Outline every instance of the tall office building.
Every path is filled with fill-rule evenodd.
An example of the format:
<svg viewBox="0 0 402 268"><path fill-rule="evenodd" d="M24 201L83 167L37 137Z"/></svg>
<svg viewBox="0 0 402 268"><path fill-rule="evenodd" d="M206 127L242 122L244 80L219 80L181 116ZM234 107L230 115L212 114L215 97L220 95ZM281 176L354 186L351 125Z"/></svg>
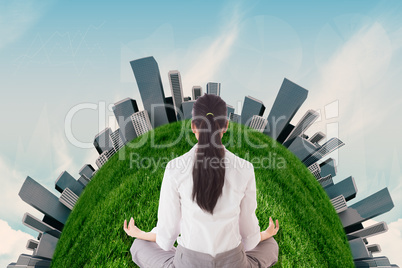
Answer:
<svg viewBox="0 0 402 268"><path fill-rule="evenodd" d="M212 82L208 82L210 83L207 83L206 88L206 93L208 94L212 94L220 96L221 87L221 83Z"/></svg>
<svg viewBox="0 0 402 268"><path fill-rule="evenodd" d="M383 221L378 223L377 223L360 230L350 233L346 237L350 240L357 238L365 238L377 235L385 232L389 230L388 229L387 224Z"/></svg>
<svg viewBox="0 0 402 268"><path fill-rule="evenodd" d="M41 257L37 256L34 256L26 254L20 254L16 263L11 263L6 267L8 268L12 268L17 267L21 268L22 267L29 267L27 268L36 267L46 268L51 266L51 259Z"/></svg>
<svg viewBox="0 0 402 268"><path fill-rule="evenodd" d="M55 189L61 193L67 188L68 188L74 192L79 197L84 188L82 184L80 183L66 171L63 171L56 180L55 183Z"/></svg>
<svg viewBox="0 0 402 268"><path fill-rule="evenodd" d="M267 123L267 120L261 116L255 115L253 115L252 119L249 125L249 127L254 129L260 132L263 132Z"/></svg>
<svg viewBox="0 0 402 268"><path fill-rule="evenodd" d="M105 163L106 163L108 159L106 155L107 151L104 152L100 155L99 156L95 162L98 167L99 170Z"/></svg>
<svg viewBox="0 0 402 268"><path fill-rule="evenodd" d="M265 107L263 103L259 100L250 96L246 96L244 100L244 101L241 114L241 123L246 126L248 126L249 125L251 120L254 115L262 116L265 110Z"/></svg>
<svg viewBox="0 0 402 268"><path fill-rule="evenodd" d="M228 120L229 118L230 113L234 113L234 109L235 110L233 106L226 104L227 108L227 116Z"/></svg>
<svg viewBox="0 0 402 268"><path fill-rule="evenodd" d="M147 132L153 128L150 121L147 110L143 110L136 113L131 116L132 123L136 132L137 136L139 136Z"/></svg>
<svg viewBox="0 0 402 268"><path fill-rule="evenodd" d="M350 240L349 243L350 249L354 260L359 259L369 258L372 257L370 253L367 249L363 240L364 239L358 238L356 239Z"/></svg>
<svg viewBox="0 0 402 268"><path fill-rule="evenodd" d="M325 177L321 177L321 178L317 180L324 189L325 190L326 188L334 185L333 180L331 175L329 175Z"/></svg>
<svg viewBox="0 0 402 268"><path fill-rule="evenodd" d="M372 245L367 245L367 249L371 254L379 252L381 252L381 248L380 245L376 244L370 244Z"/></svg>
<svg viewBox="0 0 402 268"><path fill-rule="evenodd" d="M195 100L192 100L188 101L184 101L182 104L183 118L184 116L183 120L190 119L192 118L192 111Z"/></svg>
<svg viewBox="0 0 402 268"><path fill-rule="evenodd" d="M237 123L241 123L241 116L237 114L233 113L230 113L229 116L229 120Z"/></svg>
<svg viewBox="0 0 402 268"><path fill-rule="evenodd" d="M358 268L376 267L387 268L385 267L390 267L399 268L399 266L398 265L390 264L390 262L387 257L382 256L380 257L375 257L362 259L354 260L355 267Z"/></svg>
<svg viewBox="0 0 402 268"><path fill-rule="evenodd" d="M169 122L170 123L175 122L181 120L180 117L181 113L182 112L178 112L176 116L176 110L173 103L173 97L172 96L168 97L165 97L165 105L168 118ZM180 107L179 111L180 111L181 107Z"/></svg>
<svg viewBox="0 0 402 268"><path fill-rule="evenodd" d="M173 103L175 111L176 117L177 119L177 117L180 112L181 105L184 100L183 97L183 91L181 77L180 72L176 70L172 71L169 71L168 75L171 89L171 94L173 98Z"/></svg>
<svg viewBox="0 0 402 268"><path fill-rule="evenodd" d="M64 225L71 211L61 203L59 201L57 197L33 179L28 176L25 180L18 194L24 202L25 202L44 214Z"/></svg>
<svg viewBox="0 0 402 268"><path fill-rule="evenodd" d="M31 239L30 238L27 242L26 247L28 250L35 250L37 247L39 243L38 241Z"/></svg>
<svg viewBox="0 0 402 268"><path fill-rule="evenodd" d="M78 200L79 196L78 196L68 188L66 188L62 193L60 197L59 196L59 201L63 204L68 208L69 208L71 211Z"/></svg>
<svg viewBox="0 0 402 268"><path fill-rule="evenodd" d="M92 166L93 165L88 164L84 165L79 171L79 173L81 176L85 175L87 179L91 179L95 170Z"/></svg>
<svg viewBox="0 0 402 268"><path fill-rule="evenodd" d="M307 167L319 160L330 153L343 146L344 144L342 141L335 137L333 138L332 138L321 146L318 150L311 155L307 157L303 160L302 161Z"/></svg>
<svg viewBox="0 0 402 268"><path fill-rule="evenodd" d="M200 86L193 86L192 89L192 96L193 100L197 100L199 96L200 97L202 94L202 87Z"/></svg>
<svg viewBox="0 0 402 268"><path fill-rule="evenodd" d="M321 179L321 177L322 177L320 173L321 171L320 166L316 163L315 163L307 168L309 169L309 170L314 176L317 180Z"/></svg>
<svg viewBox="0 0 402 268"><path fill-rule="evenodd" d="M312 137L308 140L313 143L317 143L321 141L326 135L322 132L320 131L316 133L312 136L310 136Z"/></svg>
<svg viewBox="0 0 402 268"><path fill-rule="evenodd" d="M326 188L325 189L326 192L330 199L331 199L340 195L343 195L346 201L348 201L352 199L356 196L357 192L357 189L354 178L351 176L337 183Z"/></svg>
<svg viewBox="0 0 402 268"><path fill-rule="evenodd" d="M116 152L114 148L111 148L111 149L102 153L95 162L99 169L100 168L105 164Z"/></svg>
<svg viewBox="0 0 402 268"><path fill-rule="evenodd" d="M319 164L320 168L320 173L322 177L324 177L330 174L333 176L331 177L335 177L337 173L337 169L335 161L333 158L329 158Z"/></svg>
<svg viewBox="0 0 402 268"><path fill-rule="evenodd" d="M304 159L315 152L319 147L306 140L299 136L296 136L293 142L289 145L288 150L289 150L302 161Z"/></svg>
<svg viewBox="0 0 402 268"><path fill-rule="evenodd" d="M95 136L93 144L98 153L101 154L106 151L107 151L114 147L113 146L112 139L111 141L110 135L112 132L111 128L109 127L106 128Z"/></svg>
<svg viewBox="0 0 402 268"><path fill-rule="evenodd" d="M135 60L130 62L140 93L142 100L144 108L147 111L152 128L155 128L162 125L169 123L165 102L165 95L164 93L158 65L154 58L152 56Z"/></svg>
<svg viewBox="0 0 402 268"><path fill-rule="evenodd" d="M121 149L124 145L125 143L123 142L124 138L123 134L120 128L119 128L110 134L110 135L113 145L114 148L116 152ZM132 126L132 122L130 122L131 124Z"/></svg>
<svg viewBox="0 0 402 268"><path fill-rule="evenodd" d="M300 107L306 99L309 92L305 89L285 78L283 82L269 114L267 118L268 122L266 129L264 130L264 134L271 136L273 139L277 140L281 133L286 127L290 122Z"/></svg>
<svg viewBox="0 0 402 268"><path fill-rule="evenodd" d="M45 258L50 259L52 258L58 241L59 239L45 232L44 232L41 237L39 241L38 246L35 250L33 256L37 256ZM39 267L37 266L32 266L35 267Z"/></svg>
<svg viewBox="0 0 402 268"><path fill-rule="evenodd" d="M310 127L319 116L319 113L313 110L308 110L298 123L296 125L293 129L289 135L285 140L283 144L287 147L289 146L296 136L300 136L306 131L308 127Z"/></svg>
<svg viewBox="0 0 402 268"><path fill-rule="evenodd" d="M52 235L57 238L60 238L61 234L61 232L55 228L45 223L39 219L27 212L26 212L23 217L22 222L23 224L31 229L40 233L46 232Z"/></svg>
<svg viewBox="0 0 402 268"><path fill-rule="evenodd" d="M381 190L350 206L347 210L340 213L339 217L347 234L355 231L354 225L360 224L365 221L372 218L382 214L391 210L394 206L392 199L387 188Z"/></svg>
<svg viewBox="0 0 402 268"><path fill-rule="evenodd" d="M137 105L136 100L135 100L131 98L125 98L115 103L112 109L118 123L122 136L122 140L124 144L133 140L136 136L131 120L130 116L139 110Z"/></svg>
<svg viewBox="0 0 402 268"><path fill-rule="evenodd" d="M290 123L288 124L287 124L281 133L277 138L277 142L282 143L283 143L286 138L288 137L295 127L295 126ZM305 134L302 134L301 137L305 139L308 139Z"/></svg>

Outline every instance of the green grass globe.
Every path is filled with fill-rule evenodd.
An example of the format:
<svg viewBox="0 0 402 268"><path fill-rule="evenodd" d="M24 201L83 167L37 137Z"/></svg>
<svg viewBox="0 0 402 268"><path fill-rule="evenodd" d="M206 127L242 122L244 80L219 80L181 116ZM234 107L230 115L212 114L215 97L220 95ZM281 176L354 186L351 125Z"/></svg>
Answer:
<svg viewBox="0 0 402 268"><path fill-rule="evenodd" d="M159 193L165 167L168 161L187 152L197 141L190 127L191 120L184 120L159 127L135 139L118 152L98 171L84 190L66 222L54 254L51 267L55 268L110 267L136 267L131 258L130 248L134 240L123 231L123 222L133 217L138 227L145 231L149 231L156 225ZM355 267L347 239L340 220L324 190L300 160L284 147L266 135L234 122L230 122L228 130L223 136L222 141L226 148L238 156L254 163L257 188L257 201L258 205L256 213L262 230L268 227L269 217L279 220L280 229L275 238L279 246L279 259L275 267Z"/></svg>

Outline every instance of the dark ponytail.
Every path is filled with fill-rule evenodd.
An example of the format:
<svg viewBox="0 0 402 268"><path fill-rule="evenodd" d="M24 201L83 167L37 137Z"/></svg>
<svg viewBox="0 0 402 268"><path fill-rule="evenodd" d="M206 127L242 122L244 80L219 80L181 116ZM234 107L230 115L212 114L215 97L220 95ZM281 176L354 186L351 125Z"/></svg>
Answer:
<svg viewBox="0 0 402 268"><path fill-rule="evenodd" d="M227 121L227 109L226 104L219 96L211 94L205 94L196 100L193 106L192 115L192 121L199 132L198 143L195 154L195 159L193 169L193 185L192 198L198 204L200 208L212 214L219 197L221 196L224 183L225 168L223 159L225 155L225 149L221 142L220 132L226 127Z"/></svg>

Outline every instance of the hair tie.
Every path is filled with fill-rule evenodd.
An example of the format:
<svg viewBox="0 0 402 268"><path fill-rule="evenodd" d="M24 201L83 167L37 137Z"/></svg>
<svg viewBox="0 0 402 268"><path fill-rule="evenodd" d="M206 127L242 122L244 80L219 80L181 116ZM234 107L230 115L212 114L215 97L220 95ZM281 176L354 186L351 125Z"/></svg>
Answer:
<svg viewBox="0 0 402 268"><path fill-rule="evenodd" d="M214 115L214 114L210 112L206 114L207 117L208 114L212 114L213 117Z"/></svg>

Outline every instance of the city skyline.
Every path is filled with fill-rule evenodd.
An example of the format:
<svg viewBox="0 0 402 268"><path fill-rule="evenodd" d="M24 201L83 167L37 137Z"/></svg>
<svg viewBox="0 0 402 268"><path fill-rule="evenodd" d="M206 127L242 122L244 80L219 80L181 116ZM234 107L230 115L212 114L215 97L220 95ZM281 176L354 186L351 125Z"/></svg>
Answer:
<svg viewBox="0 0 402 268"><path fill-rule="evenodd" d="M168 70L182 70L184 96L192 96L191 87L199 84L204 89L209 80L222 82L222 95L235 109L235 114L240 114L244 92L261 100L267 107L271 107L284 76L310 90L309 97L290 123L296 125L307 109L319 110L320 116L306 132L309 137L321 130L328 137L338 136L346 144L335 157L339 170L333 182L353 175L359 188L356 201L372 193L370 189L388 186L393 197L400 196L402 167L401 142L396 139L383 139L384 134L402 135L399 123L401 93L399 89L400 79L396 74L400 72L401 44L399 37L401 4L394 1L367 1L364 6L360 3L321 3L314 6L315 13L305 4L294 2L290 11L284 4L228 2L203 4L193 3L198 11L213 19L195 21L185 12L172 11L165 3L160 3L161 10L170 10L168 17L148 4L141 5L127 4L125 11L112 5L99 7L95 13L90 6L75 7L77 24L71 25L63 13L71 4L57 3L40 5L25 9L19 8L20 13L28 12L36 16L26 16L31 26L14 29L15 34L0 44L4 76L1 83L7 103L0 109L6 115L12 110L15 116L3 117L1 124L9 130L2 133L0 164L2 181L14 205L1 210L1 223L12 232L20 231L34 235L30 230L21 224L21 215L28 209L18 197L18 191L28 173L50 189L58 175L65 169L74 176L83 163L90 163L94 166L97 153L92 144L94 135L107 127L115 131L117 127L111 106L128 95L139 101L138 89L127 61L151 55L158 58L165 95L169 95ZM401 201L399 197L393 210L373 220L387 222L393 235L390 239L399 238L392 230L401 230ZM68 120L69 112L79 104L90 107ZM67 123L71 125L73 137L87 146L79 147L64 130ZM198 30L193 33L179 21L190 20L189 27ZM123 16L125 12L135 11L137 16ZM19 12L10 12L5 7L6 18ZM117 11L118 19L114 19L110 10ZM126 26L142 24L143 28ZM24 118L23 124L16 118ZM1 199L4 204L10 199Z"/></svg>
<svg viewBox="0 0 402 268"><path fill-rule="evenodd" d="M294 153L310 171L321 185L327 194L342 223L346 234L359 232L365 230L362 223L372 218L390 211L394 206L391 196L387 187L350 206L346 202L356 197L357 189L352 176L334 185L333 179L336 175L336 164L332 158L328 158L321 163L319 161L345 144L336 137L331 138L321 145L316 137L310 142L304 132L319 115L314 111L310 109L295 126L289 123L307 97L308 91L284 77L282 85L276 97L267 119L262 116L266 108L261 101L250 96L245 97L241 116L248 119L241 123L269 136L278 142L287 141L287 149ZM172 97L159 96L155 98L161 91L160 74L156 60L151 56L130 62L140 90L142 100L154 115L150 118L147 110L135 111L136 101L131 99L129 109L121 109L117 113L119 105L130 100L129 96L112 107L119 125L123 129L128 128L124 118L131 118L136 138L153 129L152 125L162 125L172 123L176 121L164 122L168 112L164 113L155 112L153 100L158 104L162 104L163 109L174 102L174 112L183 111L182 120L191 119L192 115L191 110L195 101L187 100L183 102L180 73L176 70L168 73L171 86ZM47 224L61 231L70 213L84 188L97 171L87 164L78 172L81 176L77 182L66 170L62 172L56 180L55 187L61 194L59 199L28 175L20 191L19 195L25 202L44 214L43 221L36 220L34 226L43 226ZM32 256L21 254L16 262L10 263L7 267L12 267L26 263L42 262L52 258L58 241L53 232L49 232L39 229L38 241L28 239L26 248L34 250ZM96 135L93 144L99 154L96 163L99 169L130 140L121 141L122 135L119 128L112 132L109 127ZM361 261L376 261L372 253L382 252L378 244L367 245L366 235L348 240L354 260L357 265ZM264 133L270 119L282 118L283 122L279 123L270 123L269 131ZM226 108L230 107L231 111L226 116L233 121L234 108L226 103ZM28 213L25 213L23 220L24 224L38 231L38 228L26 223ZM210 94L220 94L220 83L213 83L218 86L214 92L209 89ZM305 144L313 143L310 148L306 148ZM382 257L386 262L390 264L387 257ZM208 82L207 88L213 84ZM296 147L291 146L296 143Z"/></svg>

